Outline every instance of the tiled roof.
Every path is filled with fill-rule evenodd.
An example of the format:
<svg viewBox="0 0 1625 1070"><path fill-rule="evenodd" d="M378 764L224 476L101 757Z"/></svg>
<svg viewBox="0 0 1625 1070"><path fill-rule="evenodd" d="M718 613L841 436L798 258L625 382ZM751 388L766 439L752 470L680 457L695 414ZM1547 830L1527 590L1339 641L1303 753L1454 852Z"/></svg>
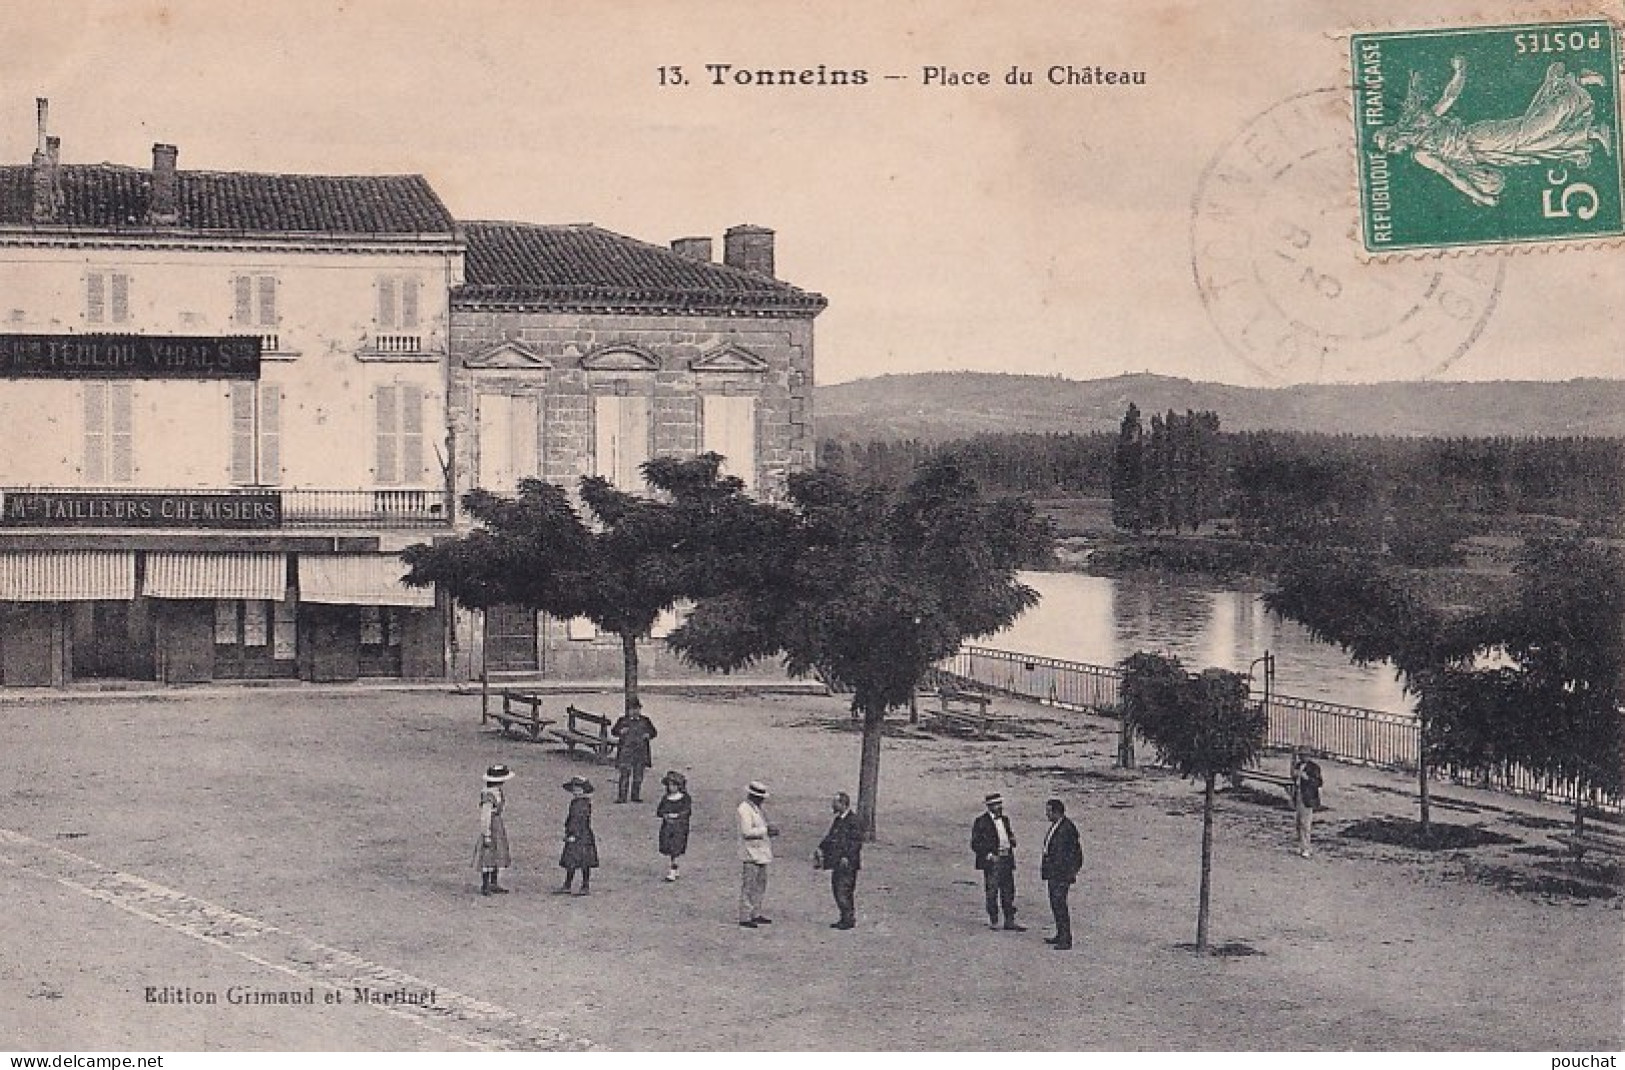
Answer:
<svg viewBox="0 0 1625 1070"><path fill-rule="evenodd" d="M590 225L540 225L499 222L470 222L462 224L467 243L464 285L453 291L453 307L703 312L722 311L817 314L828 302L820 295L750 271L682 256L665 247L649 244Z"/></svg>
<svg viewBox="0 0 1625 1070"><path fill-rule="evenodd" d="M366 235L451 235L454 225L450 214L424 178L416 175L368 176L336 176L187 171L177 171L177 222L161 229L204 232ZM59 168L62 202L50 226L153 229L147 218L151 199L151 171L101 163L97 165L63 165ZM0 225L32 226L32 168L28 166L0 167Z"/></svg>

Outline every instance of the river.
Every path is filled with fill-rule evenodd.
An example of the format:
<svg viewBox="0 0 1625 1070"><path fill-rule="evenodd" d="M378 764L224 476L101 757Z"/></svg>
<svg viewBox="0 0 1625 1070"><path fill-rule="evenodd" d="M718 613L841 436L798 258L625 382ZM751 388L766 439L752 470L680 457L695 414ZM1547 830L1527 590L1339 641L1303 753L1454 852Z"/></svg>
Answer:
<svg viewBox="0 0 1625 1070"><path fill-rule="evenodd" d="M1039 592L1042 600L1006 630L967 644L1099 665L1112 665L1139 650L1176 654L1190 671L1216 666L1246 673L1251 663L1268 649L1276 658L1275 693L1408 715L1412 708L1388 665L1356 668L1338 648L1315 641L1300 625L1273 616L1265 609L1258 593L1175 577L1140 576L1105 578L1076 573L1024 572L1020 579Z"/></svg>

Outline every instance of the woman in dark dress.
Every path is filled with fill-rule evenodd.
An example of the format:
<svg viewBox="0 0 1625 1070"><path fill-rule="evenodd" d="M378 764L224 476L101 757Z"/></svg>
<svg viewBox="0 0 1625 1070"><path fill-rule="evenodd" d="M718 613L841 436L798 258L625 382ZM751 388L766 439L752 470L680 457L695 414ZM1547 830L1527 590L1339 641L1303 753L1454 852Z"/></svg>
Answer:
<svg viewBox="0 0 1625 1070"><path fill-rule="evenodd" d="M581 875L580 889L572 894L590 895L590 870L600 865L591 823L592 808L589 796L595 791L590 781L578 775L572 777L562 786L572 794L564 826L565 837L559 865L565 869L564 882L555 894L571 894L575 875L579 871Z"/></svg>
<svg viewBox="0 0 1625 1070"><path fill-rule="evenodd" d="M669 869L664 879L669 882L679 879L679 858L686 853L692 808L692 801L686 790L686 778L678 771L668 771L661 780L666 790L655 811L661 822L658 835L658 850L669 859Z"/></svg>

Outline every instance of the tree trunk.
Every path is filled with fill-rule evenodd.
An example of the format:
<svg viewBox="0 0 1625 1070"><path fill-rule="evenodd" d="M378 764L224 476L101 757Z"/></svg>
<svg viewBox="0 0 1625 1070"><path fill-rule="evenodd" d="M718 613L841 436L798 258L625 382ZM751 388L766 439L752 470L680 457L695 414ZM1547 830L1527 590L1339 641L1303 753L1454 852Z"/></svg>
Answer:
<svg viewBox="0 0 1625 1070"><path fill-rule="evenodd" d="M1425 726L1419 726L1418 735L1418 779L1421 833L1425 838L1430 828L1430 795L1427 756L1427 735Z"/></svg>
<svg viewBox="0 0 1625 1070"><path fill-rule="evenodd" d="M1124 717L1121 721L1116 760L1116 767L1126 769L1136 768L1136 758L1134 742L1134 725L1128 717Z"/></svg>
<svg viewBox="0 0 1625 1070"><path fill-rule="evenodd" d="M624 631L621 636L623 655L624 699L624 711L629 712L635 709L641 709L641 702L638 689L639 673L639 664L637 648L637 635Z"/></svg>
<svg viewBox="0 0 1625 1070"><path fill-rule="evenodd" d="M1208 773L1205 778L1200 887L1196 945L1199 952L1205 952L1208 947L1208 931L1212 858L1213 820L1216 774Z"/></svg>
<svg viewBox="0 0 1625 1070"><path fill-rule="evenodd" d="M876 837L876 819L881 749L883 710L865 710L863 722L857 814L866 841L873 842Z"/></svg>

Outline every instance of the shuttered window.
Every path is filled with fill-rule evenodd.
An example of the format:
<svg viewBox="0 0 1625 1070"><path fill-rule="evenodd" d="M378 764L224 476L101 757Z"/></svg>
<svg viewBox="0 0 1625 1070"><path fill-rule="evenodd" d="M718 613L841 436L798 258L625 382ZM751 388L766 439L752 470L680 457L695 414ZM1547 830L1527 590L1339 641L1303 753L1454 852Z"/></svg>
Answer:
<svg viewBox="0 0 1625 1070"><path fill-rule="evenodd" d="M238 275L233 279L234 289L233 321L238 327L271 328L277 327L277 277L267 274Z"/></svg>
<svg viewBox="0 0 1625 1070"><path fill-rule="evenodd" d="M632 493L641 493L647 488L640 468L650 457L650 399L646 396L632 395L600 396L595 399L595 473L608 479L617 487Z"/></svg>
<svg viewBox="0 0 1625 1070"><path fill-rule="evenodd" d="M127 274L118 272L94 271L86 275L86 290L85 317L87 322L95 324L128 322L130 318L130 280Z"/></svg>
<svg viewBox="0 0 1625 1070"><path fill-rule="evenodd" d="M231 384L231 446L230 479L236 485L275 485L281 482L280 443L280 387L263 381L258 383L244 382Z"/></svg>
<svg viewBox="0 0 1625 1070"><path fill-rule="evenodd" d="M83 383L83 427L84 454L82 475L87 486L132 482L134 466L133 389L131 383Z"/></svg>
<svg viewBox="0 0 1625 1070"><path fill-rule="evenodd" d="M383 331L417 331L419 324L419 307L420 281L414 277L396 276L380 276L377 281L377 327Z"/></svg>
<svg viewBox="0 0 1625 1070"><path fill-rule="evenodd" d="M702 452L715 452L724 458L722 473L738 477L743 481L747 492L754 491L756 484L756 399L752 396L703 395L702 400Z"/></svg>
<svg viewBox="0 0 1625 1070"><path fill-rule="evenodd" d="M539 453L540 421L539 398L535 395L511 395L481 392L478 396L478 486L503 494L513 494L520 479L540 475Z"/></svg>
<svg viewBox="0 0 1625 1070"><path fill-rule="evenodd" d="M424 465L424 390L416 384L399 383L380 386L375 395L376 432L375 477L379 484L416 484L422 482Z"/></svg>

